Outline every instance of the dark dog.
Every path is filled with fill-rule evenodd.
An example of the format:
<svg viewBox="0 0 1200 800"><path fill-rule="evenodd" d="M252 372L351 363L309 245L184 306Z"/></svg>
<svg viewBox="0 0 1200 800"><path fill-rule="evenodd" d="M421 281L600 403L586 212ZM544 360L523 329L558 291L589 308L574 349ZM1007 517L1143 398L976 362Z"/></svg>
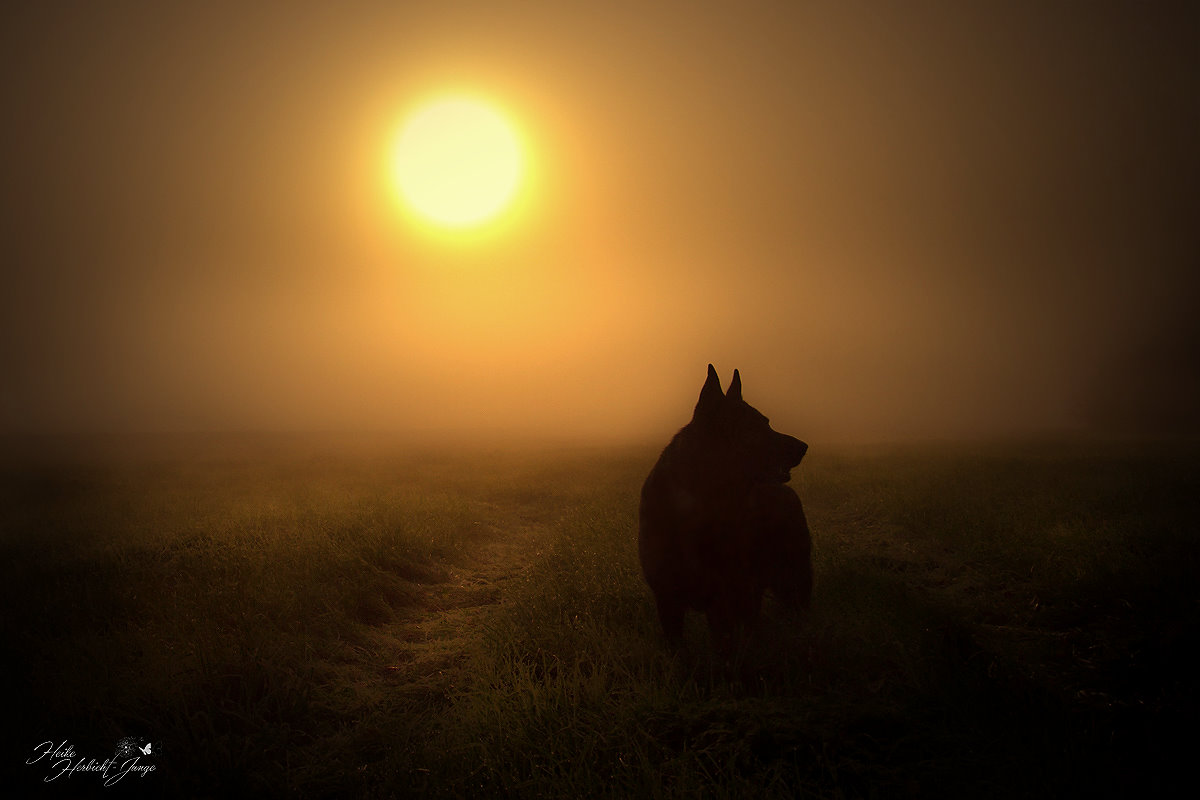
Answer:
<svg viewBox="0 0 1200 800"><path fill-rule="evenodd" d="M771 429L768 419L742 399L740 374L735 370L728 392L723 394L716 371L711 364L692 419L667 446L643 485L640 507L639 553L644 576L654 595L663 631L671 644L681 644L684 613L689 608L705 613L717 648L729 649L739 632L751 627L759 616L763 592L769 588L780 601L793 608L807 608L812 592L811 540L801 501L786 483L808 449L804 442Z"/></svg>

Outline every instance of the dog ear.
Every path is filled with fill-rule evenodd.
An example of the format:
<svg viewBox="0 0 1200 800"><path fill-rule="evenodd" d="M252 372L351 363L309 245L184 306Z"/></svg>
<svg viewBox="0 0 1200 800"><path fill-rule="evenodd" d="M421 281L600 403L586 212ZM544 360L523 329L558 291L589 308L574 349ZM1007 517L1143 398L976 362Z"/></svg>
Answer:
<svg viewBox="0 0 1200 800"><path fill-rule="evenodd" d="M700 419L713 412L718 408L724 399L718 375L713 365L709 363L707 378L702 388L694 413L693 419Z"/></svg>
<svg viewBox="0 0 1200 800"><path fill-rule="evenodd" d="M738 401L742 401L742 389L739 371L735 368L731 383L727 392L726 397L731 400Z"/></svg>

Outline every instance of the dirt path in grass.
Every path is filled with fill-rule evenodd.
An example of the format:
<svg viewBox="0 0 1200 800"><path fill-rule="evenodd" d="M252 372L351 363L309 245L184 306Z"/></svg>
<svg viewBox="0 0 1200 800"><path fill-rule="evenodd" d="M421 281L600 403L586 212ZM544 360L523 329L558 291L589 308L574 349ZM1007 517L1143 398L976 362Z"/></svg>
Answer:
<svg viewBox="0 0 1200 800"><path fill-rule="evenodd" d="M522 520L511 524L489 525L495 532L481 541L476 555L468 566L447 566L448 580L424 585L425 595L421 603L398 614L396 619L375 629L372 648L365 655L402 691L409 691L427 697L431 694L443 695L453 684L453 672L469 659L484 632L486 619L502 607L509 587L523 575L535 561L553 528L547 523Z"/></svg>

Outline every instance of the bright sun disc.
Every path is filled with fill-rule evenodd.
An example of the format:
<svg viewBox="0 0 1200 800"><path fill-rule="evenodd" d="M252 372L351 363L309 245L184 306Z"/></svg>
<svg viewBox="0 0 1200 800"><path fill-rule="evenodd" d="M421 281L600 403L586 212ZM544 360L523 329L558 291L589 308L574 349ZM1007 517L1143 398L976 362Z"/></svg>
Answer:
<svg viewBox="0 0 1200 800"><path fill-rule="evenodd" d="M446 97L422 106L405 121L395 145L394 174L401 197L410 209L434 224L448 228L466 228L480 225L496 217L511 204L520 182L522 165L521 148L515 131L500 113L480 101L465 97Z"/></svg>

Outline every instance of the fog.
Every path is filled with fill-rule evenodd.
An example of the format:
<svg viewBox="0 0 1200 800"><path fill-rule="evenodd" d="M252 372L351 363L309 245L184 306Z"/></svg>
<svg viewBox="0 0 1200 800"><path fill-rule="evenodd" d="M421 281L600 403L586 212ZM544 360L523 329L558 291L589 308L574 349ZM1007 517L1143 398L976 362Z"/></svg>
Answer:
<svg viewBox="0 0 1200 800"><path fill-rule="evenodd" d="M1198 189L1200 185L1200 23L1197 10L1099 2L1071 11L1034 3L642 4L281 4L269 10L220 3L120 5L79 2L4 10L1 90L10 121L3 136L5 291L0 297L0 432L343 431L602 441L662 440L687 420L710 361L726 380L740 368L747 398L784 430L812 442L1080 433L1194 434L1200 397ZM470 87L496 99L530 142L529 205L512 225L485 237L436 237L404 220L390 184L388 147L412 99L443 87Z"/></svg>

